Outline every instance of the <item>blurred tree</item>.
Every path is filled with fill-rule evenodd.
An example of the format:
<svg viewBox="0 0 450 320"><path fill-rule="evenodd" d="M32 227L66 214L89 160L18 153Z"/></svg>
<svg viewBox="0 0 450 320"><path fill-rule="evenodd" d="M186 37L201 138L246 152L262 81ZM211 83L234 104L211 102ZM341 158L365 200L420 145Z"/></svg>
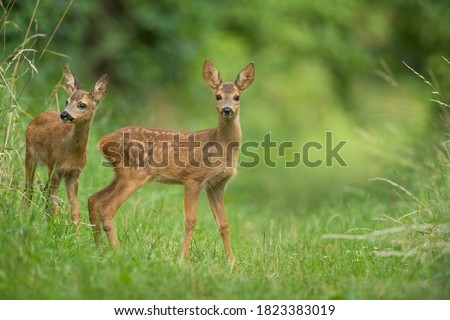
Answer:
<svg viewBox="0 0 450 320"><path fill-rule="evenodd" d="M185 2L170 0L142 1L137 0L75 1L51 44L50 50L70 56L78 65L82 61L84 70L96 74L106 71L125 89L133 100L150 87L173 83L179 83L189 78L190 66L205 55L210 55L230 43L227 39L238 39L243 52L253 57L261 56L267 53L282 67L289 68L300 59L317 60L331 72L336 93L342 98L342 105L354 108L347 94L353 78L375 68L380 58L385 59L395 74L408 72L400 62L404 60L421 73L432 69L440 79L445 79L444 87L448 85L448 72L439 57L449 55L450 44L447 40L450 36L450 7L446 0L423 1L419 0L348 1L299 1L249 0L245 2L230 0L215 2L200 0ZM35 31L51 35L69 1L40 1L35 19ZM25 31L16 26L26 25L36 3L32 1L13 2L14 8L10 17L10 30L6 42L14 42ZM41 49L48 39L39 39Z"/></svg>

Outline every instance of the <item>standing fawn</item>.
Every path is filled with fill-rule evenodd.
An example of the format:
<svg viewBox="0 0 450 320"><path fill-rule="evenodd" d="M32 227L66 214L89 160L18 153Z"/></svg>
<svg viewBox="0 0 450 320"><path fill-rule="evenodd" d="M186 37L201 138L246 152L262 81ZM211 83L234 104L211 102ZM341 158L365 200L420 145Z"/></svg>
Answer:
<svg viewBox="0 0 450 320"><path fill-rule="evenodd" d="M91 92L83 91L79 82L72 74L70 69L66 65L64 73L65 88L70 96L66 102L66 109L61 113L54 111L46 111L41 113L29 124L26 134L26 182L23 200L24 204L32 199L34 177L37 164L42 164L48 167L48 200L52 211L55 216L58 210L57 199L57 194L61 178L65 177L68 200L70 204L72 221L77 225L80 217L80 210L77 197L79 176L86 163L87 157L87 146L89 133L94 115L99 103L107 94L108 76L104 74L94 86Z"/></svg>
<svg viewBox="0 0 450 320"><path fill-rule="evenodd" d="M218 112L218 127L200 131L190 132L141 127L125 127L104 137L99 143L99 147L108 162L114 167L115 176L112 182L105 188L92 196L88 200L89 213L95 240L98 244L101 240L101 226L113 247L119 247L118 240L113 220L116 212L123 202L137 189L146 183L153 180L164 183L182 184L185 190L184 197L184 214L185 234L180 258L186 258L190 248L190 241L196 221L196 206L201 189L205 188L214 217L222 238L228 260L234 261L229 237L228 222L224 207L224 190L229 179L236 174L239 149L242 138L239 117L240 97L244 90L251 85L254 79L254 66L251 62L239 73L234 83L230 82L223 82L217 70L210 61L206 60L203 67L203 76L206 83L212 88L216 102L216 108Z"/></svg>

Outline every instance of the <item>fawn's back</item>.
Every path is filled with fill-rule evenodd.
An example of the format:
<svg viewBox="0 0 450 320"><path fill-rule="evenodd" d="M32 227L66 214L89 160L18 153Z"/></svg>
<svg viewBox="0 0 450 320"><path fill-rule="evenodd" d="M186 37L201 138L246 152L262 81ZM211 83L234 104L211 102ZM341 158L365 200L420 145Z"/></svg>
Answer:
<svg viewBox="0 0 450 320"><path fill-rule="evenodd" d="M111 164L119 175L133 174L147 175L149 180L154 180L158 182L182 184L186 180L195 180L206 186L219 178L221 180L228 176L233 176L236 172L238 153L241 139L240 132L234 137L222 142L217 135L217 128L215 128L192 132L142 127L125 127L104 137L98 145L105 157Z"/></svg>

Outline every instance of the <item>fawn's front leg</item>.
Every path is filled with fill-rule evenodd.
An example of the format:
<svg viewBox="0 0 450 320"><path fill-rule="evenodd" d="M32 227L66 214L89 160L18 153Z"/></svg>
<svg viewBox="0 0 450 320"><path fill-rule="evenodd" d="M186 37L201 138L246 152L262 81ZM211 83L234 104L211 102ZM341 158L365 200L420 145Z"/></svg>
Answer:
<svg viewBox="0 0 450 320"><path fill-rule="evenodd" d="M229 235L229 225L224 206L224 185L220 185L206 190L209 202L216 222L218 228L221 235L224 247L227 257L228 261L234 261L235 259L232 252Z"/></svg>
<svg viewBox="0 0 450 320"><path fill-rule="evenodd" d="M69 200L72 220L75 225L76 225L78 231L78 225L80 218L80 211L79 204L77 196L78 192L78 181L80 173L80 171L73 171L66 175L66 185L67 195Z"/></svg>
<svg viewBox="0 0 450 320"><path fill-rule="evenodd" d="M196 221L196 208L201 187L199 183L195 181L189 181L184 183L185 188L184 201L184 216L185 230L184 241L182 247L181 255L181 259L185 259L188 255L190 250L190 243L193 231Z"/></svg>

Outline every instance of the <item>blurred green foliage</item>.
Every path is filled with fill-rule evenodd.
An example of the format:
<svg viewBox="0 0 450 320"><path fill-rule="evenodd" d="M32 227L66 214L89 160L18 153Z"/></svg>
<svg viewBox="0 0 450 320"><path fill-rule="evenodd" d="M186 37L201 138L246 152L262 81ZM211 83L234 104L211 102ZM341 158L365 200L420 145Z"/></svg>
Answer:
<svg viewBox="0 0 450 320"><path fill-rule="evenodd" d="M379 175L391 177L421 165L420 156L437 126L438 116L446 110L426 101L431 97L430 90L403 65L404 61L418 72L428 76L444 96L448 94L450 85L450 67L441 57L450 57L450 7L447 0L388 0L375 1L328 0L314 1L286 0L210 1L202 0L180 1L103 0L67 1L2 1L4 19L8 20L2 31L2 64L22 42L33 11L37 7L31 30L31 34L46 34L29 41L36 41L37 52L26 54L40 72L31 78L28 72L18 83L18 90L29 93L20 97L21 108L33 116L54 105L44 106L61 77L63 66L68 63L83 84L92 83L105 72L110 75L110 91L94 122L94 136L101 136L122 126L140 125L194 130L214 126L216 121L212 98L202 79L202 63L207 56L216 64L224 79L231 81L250 60L256 64L256 81L243 98L241 119L245 140L260 141L268 131L276 141L293 141L298 152L306 141L324 141L325 131L333 131L335 141L344 140L348 141L341 154L349 164L349 168L333 167L285 169L282 160L274 154L280 165L275 169L262 166L251 169L241 169L239 180L232 188L244 194L259 194L277 205L295 211L327 201L338 201L343 195L364 197L369 178ZM43 50L62 17L62 22L45 53ZM13 10L4 10L12 4ZM62 92L58 100L65 99Z"/></svg>

